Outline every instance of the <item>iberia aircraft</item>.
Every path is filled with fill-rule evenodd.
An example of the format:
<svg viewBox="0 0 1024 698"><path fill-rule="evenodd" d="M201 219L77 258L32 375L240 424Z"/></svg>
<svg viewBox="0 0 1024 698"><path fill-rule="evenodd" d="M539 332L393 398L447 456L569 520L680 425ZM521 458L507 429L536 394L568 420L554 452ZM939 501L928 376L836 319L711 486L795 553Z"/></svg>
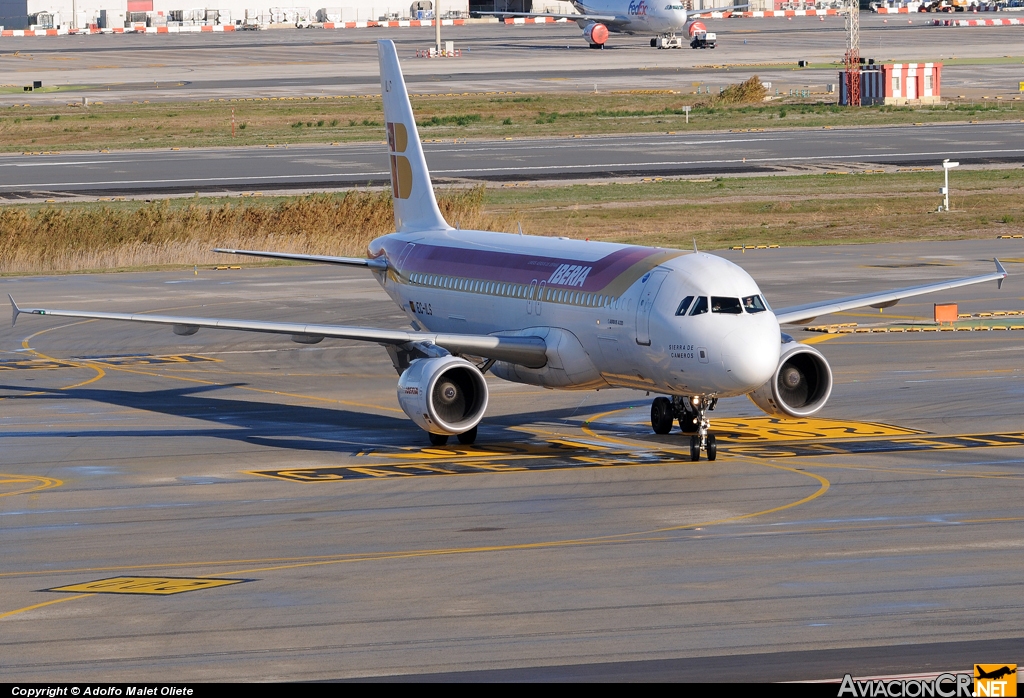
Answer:
<svg viewBox="0 0 1024 698"><path fill-rule="evenodd" d="M859 307L889 307L902 298L1005 278L1006 273L997 260L994 273L913 287L773 310L753 279L741 267L710 253L452 228L438 209L394 43L382 39L378 44L396 230L370 242L367 259L220 249L227 253L361 267L369 271L410 319L411 330L199 317L20 308L11 297L14 322L20 313L170 325L178 335L193 335L202 327L289 335L298 343L316 343L326 338L374 342L385 346L399 375L397 393L402 410L440 446L455 434L462 443L472 443L489 403L486 371L508 381L568 390L628 388L661 394L652 404L651 425L657 434L669 433L675 420L690 439L691 457L716 459L715 435L709 433L708 413L720 398L747 395L770 416L803 417L820 411L832 390L832 371L820 352L780 332L780 325Z"/></svg>
<svg viewBox="0 0 1024 698"><path fill-rule="evenodd" d="M630 34L653 35L650 46L660 48L680 48L684 43L677 37L677 33L685 33L692 39L697 32L706 32L705 26L700 22L693 21L687 26L688 18L715 12L726 12L741 9L748 5L732 5L690 12L679 0L578 0L572 0L578 14L494 12L473 11L473 15L493 15L501 17L547 18L564 19L576 22L583 31L583 35L592 48L602 48L608 39L610 32Z"/></svg>

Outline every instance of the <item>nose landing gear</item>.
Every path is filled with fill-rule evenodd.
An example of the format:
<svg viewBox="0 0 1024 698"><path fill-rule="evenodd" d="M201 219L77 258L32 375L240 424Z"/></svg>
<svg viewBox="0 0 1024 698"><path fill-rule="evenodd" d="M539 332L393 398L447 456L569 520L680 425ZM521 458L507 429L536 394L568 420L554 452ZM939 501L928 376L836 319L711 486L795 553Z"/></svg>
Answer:
<svg viewBox="0 0 1024 698"><path fill-rule="evenodd" d="M715 435L709 433L710 424L707 413L715 408L718 397L710 396L692 396L688 398L673 395L671 399L664 397L658 397L652 402L651 423L656 434L667 434L672 430L673 421L677 420L683 434L690 435L690 456L692 461L699 461L701 452L706 452L709 461L715 461L717 457L717 445Z"/></svg>

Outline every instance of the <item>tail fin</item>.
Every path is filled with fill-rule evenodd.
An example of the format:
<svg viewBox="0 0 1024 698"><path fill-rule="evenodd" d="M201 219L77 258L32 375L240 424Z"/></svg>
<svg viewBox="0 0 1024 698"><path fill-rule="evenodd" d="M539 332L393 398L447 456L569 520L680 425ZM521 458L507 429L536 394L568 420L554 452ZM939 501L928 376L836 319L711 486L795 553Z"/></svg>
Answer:
<svg viewBox="0 0 1024 698"><path fill-rule="evenodd" d="M451 229L440 213L434 194L394 43L390 40L379 40L378 45L384 117L386 124L391 166L391 176L396 227L399 232Z"/></svg>

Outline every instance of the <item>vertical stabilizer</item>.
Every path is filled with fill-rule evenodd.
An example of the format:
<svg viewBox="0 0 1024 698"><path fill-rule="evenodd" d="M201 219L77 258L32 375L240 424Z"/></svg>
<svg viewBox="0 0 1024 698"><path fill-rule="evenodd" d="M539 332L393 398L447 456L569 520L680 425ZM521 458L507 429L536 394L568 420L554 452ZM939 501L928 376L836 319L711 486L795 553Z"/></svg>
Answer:
<svg viewBox="0 0 1024 698"><path fill-rule="evenodd" d="M378 44L384 118L386 126L390 157L390 166L396 230L400 232L450 229L442 216L437 205L394 43L390 40L379 40Z"/></svg>

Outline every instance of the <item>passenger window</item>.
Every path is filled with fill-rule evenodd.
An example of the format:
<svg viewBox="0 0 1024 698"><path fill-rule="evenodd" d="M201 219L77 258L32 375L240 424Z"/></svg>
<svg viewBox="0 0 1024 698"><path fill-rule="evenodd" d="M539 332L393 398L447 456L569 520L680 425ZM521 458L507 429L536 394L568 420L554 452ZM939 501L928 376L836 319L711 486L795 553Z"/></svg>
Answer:
<svg viewBox="0 0 1024 698"><path fill-rule="evenodd" d="M690 317L707 313L709 309L707 297L702 296L697 298L690 313Z"/></svg>
<svg viewBox="0 0 1024 698"><path fill-rule="evenodd" d="M743 310L739 299L726 297L711 297L711 309L712 313L729 314L742 314Z"/></svg>
<svg viewBox="0 0 1024 698"><path fill-rule="evenodd" d="M743 306L748 313L756 313L765 311L767 309L762 299L758 294L753 296L745 297L743 299Z"/></svg>
<svg viewBox="0 0 1024 698"><path fill-rule="evenodd" d="M689 307L693 300L693 296L686 296L680 303L675 314L677 316L684 316Z"/></svg>

